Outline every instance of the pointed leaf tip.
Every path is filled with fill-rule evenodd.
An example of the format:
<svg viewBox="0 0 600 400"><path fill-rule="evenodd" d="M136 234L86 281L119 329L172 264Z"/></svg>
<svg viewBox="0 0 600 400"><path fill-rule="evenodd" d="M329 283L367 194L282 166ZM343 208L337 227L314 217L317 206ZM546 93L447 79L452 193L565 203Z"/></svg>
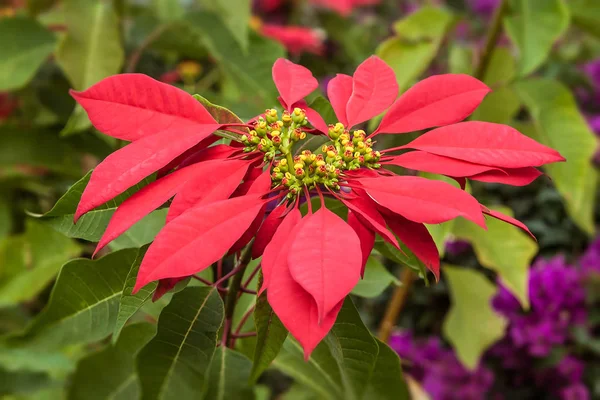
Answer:
<svg viewBox="0 0 600 400"><path fill-rule="evenodd" d="M286 59L280 58L273 64L272 75L275 84L289 112L295 103L301 100L313 91L318 87L318 80L313 76L311 71L304 67L294 63Z"/></svg>
<svg viewBox="0 0 600 400"><path fill-rule="evenodd" d="M362 267L362 257L360 241L354 230L343 220L332 212L325 208L321 208L312 215L305 217L290 248L288 256L289 270L294 280L305 290L310 294L316 303L320 323L353 288L359 280Z"/></svg>

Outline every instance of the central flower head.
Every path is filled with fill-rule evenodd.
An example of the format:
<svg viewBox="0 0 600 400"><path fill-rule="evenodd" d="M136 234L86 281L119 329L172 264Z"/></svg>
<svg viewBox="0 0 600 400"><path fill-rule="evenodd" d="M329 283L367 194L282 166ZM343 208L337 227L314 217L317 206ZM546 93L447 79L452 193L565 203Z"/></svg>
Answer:
<svg viewBox="0 0 600 400"><path fill-rule="evenodd" d="M340 190L339 179L344 172L364 168L377 169L381 167L379 163L381 156L380 151L374 151L372 147L374 142L362 130L348 131L340 122L328 126L329 141L316 150L302 150L315 135L307 132L309 123L304 109L296 107L290 112L284 110L280 117L277 109L269 109L253 123L254 127L241 138L246 153L259 152L264 153L264 162L270 162L271 179L273 188L284 186L288 191L287 198L292 199L305 187L309 190L321 185L330 190Z"/></svg>

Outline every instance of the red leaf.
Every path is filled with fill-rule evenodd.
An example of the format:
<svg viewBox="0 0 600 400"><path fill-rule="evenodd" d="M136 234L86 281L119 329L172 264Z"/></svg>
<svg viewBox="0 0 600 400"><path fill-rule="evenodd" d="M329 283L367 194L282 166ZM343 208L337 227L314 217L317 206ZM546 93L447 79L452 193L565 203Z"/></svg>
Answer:
<svg viewBox="0 0 600 400"><path fill-rule="evenodd" d="M537 169L533 167L525 167L523 168L497 170L493 170L467 177L470 179L484 182L499 183L515 186L524 186L529 184L543 174Z"/></svg>
<svg viewBox="0 0 600 400"><path fill-rule="evenodd" d="M388 225L399 238L415 255L418 259L422 261L425 265L434 275L437 281L439 280L440 268L440 262L439 253L435 243L425 225L410 221L399 215L394 213L388 213L386 218Z"/></svg>
<svg viewBox="0 0 600 400"><path fill-rule="evenodd" d="M463 120L475 110L490 90L484 83L467 75L457 74L434 75L416 84L404 93L392 106L383 118L380 125L374 133L402 133L411 132L433 127L452 124Z"/></svg>
<svg viewBox="0 0 600 400"><path fill-rule="evenodd" d="M520 221L514 218L497 211L491 210L486 207L482 205L483 213L490 216L508 223L519 228L523 230L530 235L533 239L537 241L535 237L528 228L527 226Z"/></svg>
<svg viewBox="0 0 600 400"><path fill-rule="evenodd" d="M271 170L267 169L262 172L259 176L254 179L248 190L248 194L252 194L263 195L267 193L271 188L271 183L272 185L270 171ZM256 170L262 171L262 168Z"/></svg>
<svg viewBox="0 0 600 400"><path fill-rule="evenodd" d="M359 238L362 256L361 278L364 278L364 272L366 264L374 246L375 240L375 233L363 223L355 213L349 209L347 221L349 226L354 230Z"/></svg>
<svg viewBox="0 0 600 400"><path fill-rule="evenodd" d="M219 201L192 209L170 222L161 230L148 250L142 262L133 292L134 294L141 288L152 281L168 278L174 278L192 275L205 269L224 256L228 249L234 244L250 225L262 207L263 201L253 196L245 196Z"/></svg>
<svg viewBox="0 0 600 400"><path fill-rule="evenodd" d="M76 222L81 215L115 197L139 182L143 179L166 165L173 159L198 143L216 130L220 125L196 125L192 129L175 131L170 130L140 139L111 154L93 170L89 183L83 193L74 218Z"/></svg>
<svg viewBox="0 0 600 400"><path fill-rule="evenodd" d="M262 223L266 210L266 203L260 210L258 214L254 220L248 228L236 242L232 246L229 250L227 254L229 255L234 254L242 250L252 239L256 234Z"/></svg>
<svg viewBox="0 0 600 400"><path fill-rule="evenodd" d="M176 284L183 280L187 277L182 277L180 278L167 278L159 280L158 285L153 295L152 300L154 302L158 301L162 297L176 286Z"/></svg>
<svg viewBox="0 0 600 400"><path fill-rule="evenodd" d="M241 149L222 144L218 144L220 145L211 146L204 149L200 149L196 152L183 159L180 167L184 167L190 165L201 162L211 160L227 159L236 153L241 151L239 150ZM214 136L218 141L219 137Z"/></svg>
<svg viewBox="0 0 600 400"><path fill-rule="evenodd" d="M398 86L394 72L385 62L376 56L372 56L359 65L353 76L353 90L348 102L346 109L346 114L348 121L348 128L377 116L388 108L394 101L398 94Z"/></svg>
<svg viewBox="0 0 600 400"><path fill-rule="evenodd" d="M357 197L351 198L340 198L343 203L351 210L361 217L370 228L381 235L383 239L397 248L400 249L400 247L395 236L387 229L386 222L377 209L377 205L368 195L364 190L354 189L353 192L357 194Z"/></svg>
<svg viewBox="0 0 600 400"><path fill-rule="evenodd" d="M314 299L294 280L285 263L274 269L267 295L269 303L283 324L304 349L304 359L308 360L313 350L331 329L343 304L343 300L338 303L324 318L320 319Z"/></svg>
<svg viewBox="0 0 600 400"><path fill-rule="evenodd" d="M282 216L287 209L286 204L281 204L274 209L265 219L257 232L252 249L252 258L255 259L263 255L265 249L273 237L273 236L283 221Z"/></svg>
<svg viewBox="0 0 600 400"><path fill-rule="evenodd" d="M365 178L358 180L373 199L382 206L414 222L434 224L444 222L462 216L485 228L485 221L481 212L480 206L476 199L469 194L445 182L412 176L390 176L392 177Z"/></svg>
<svg viewBox="0 0 600 400"><path fill-rule="evenodd" d="M359 238L351 227L337 215L323 207L312 215L306 216L299 228L288 255L288 263L291 275L316 301L320 322L331 311L335 308L354 287L360 278L362 258Z"/></svg>
<svg viewBox="0 0 600 400"><path fill-rule="evenodd" d="M203 140L199 143L184 152L180 155L175 158L165 166L157 171L157 179L158 179L166 175L174 169L177 168L182 168L192 164L196 162L191 162L187 161L196 157L197 157L198 153L202 153L206 150L212 148L208 146L210 146L221 138L215 135L211 135Z"/></svg>
<svg viewBox="0 0 600 400"><path fill-rule="evenodd" d="M216 165L207 163L205 164L198 164L178 170L146 186L139 191L135 193L121 204L113 215L108 226L98 244L94 253L94 255L101 249L124 232L149 213L159 207L176 194L185 183L199 174L206 173L210 173Z"/></svg>
<svg viewBox="0 0 600 400"><path fill-rule="evenodd" d="M203 162L199 164L204 166L201 173L198 174L180 189L170 205L166 221L168 223L187 211L187 210L200 205L205 205L217 201L226 199L233 193L240 183L249 165L247 161L239 160L229 160L227 161L217 160Z"/></svg>
<svg viewBox="0 0 600 400"><path fill-rule="evenodd" d="M289 249L292 243L297 228L302 218L300 211L297 209L292 209L285 217L276 229L272 238L266 247L263 254L262 263L263 284L259 291L259 294L269 287L271 280L271 276L279 269L283 269L288 270L287 258Z"/></svg>
<svg viewBox="0 0 600 400"><path fill-rule="evenodd" d="M327 94L333 108L338 119L344 126L348 127L348 119L346 113L346 108L353 91L353 77L343 74L337 74L334 78L330 80L327 86Z"/></svg>
<svg viewBox="0 0 600 400"><path fill-rule="evenodd" d="M507 175L501 170L485 165L475 164L461 160L441 156L421 151L411 151L395 157L389 161L382 162L388 164L395 165L415 170L455 177L466 177L486 172L494 169L500 175Z"/></svg>
<svg viewBox="0 0 600 400"><path fill-rule="evenodd" d="M318 82L307 68L303 67L283 58L279 58L273 65L272 74L275 84L285 104L289 106L288 111L290 111L295 103L302 99L313 91L318 87Z"/></svg>
<svg viewBox="0 0 600 400"><path fill-rule="evenodd" d="M306 115L308 121L312 124L314 128L326 135L328 134L328 126L327 124L318 112L311 108L307 107L304 108Z"/></svg>
<svg viewBox="0 0 600 400"><path fill-rule="evenodd" d="M168 131L173 133L188 132L202 125L212 125L217 123L204 107L190 95L184 91L168 84L162 83L142 74L122 74L106 78L83 92L69 91L75 99L86 111L91 121L96 128L107 135L124 140L133 141L159 133Z"/></svg>
<svg viewBox="0 0 600 400"><path fill-rule="evenodd" d="M518 168L541 165L565 160L557 151L541 144L519 132L510 126L499 124L475 121L470 121L447 126L430 131L422 135L410 143L400 148L423 150L430 153L462 160L473 163L505 168Z"/></svg>

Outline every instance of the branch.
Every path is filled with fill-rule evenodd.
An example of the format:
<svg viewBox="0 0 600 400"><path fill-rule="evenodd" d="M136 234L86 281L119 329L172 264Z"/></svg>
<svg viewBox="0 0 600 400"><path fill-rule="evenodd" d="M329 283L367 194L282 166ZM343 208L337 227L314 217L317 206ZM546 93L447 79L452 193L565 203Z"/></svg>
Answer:
<svg viewBox="0 0 600 400"><path fill-rule="evenodd" d="M481 81L484 78L490 63L493 52L502 31L502 23L504 15L508 9L508 0L501 0L495 11L487 36L485 45L481 57L480 61L475 71L474 76Z"/></svg>
<svg viewBox="0 0 600 400"><path fill-rule="evenodd" d="M380 341L387 342L396 323L398 317L405 304L410 289L416 277L416 275L412 269L405 266L400 277L401 285L395 288L393 295L387 306L385 315L380 325L378 334Z"/></svg>

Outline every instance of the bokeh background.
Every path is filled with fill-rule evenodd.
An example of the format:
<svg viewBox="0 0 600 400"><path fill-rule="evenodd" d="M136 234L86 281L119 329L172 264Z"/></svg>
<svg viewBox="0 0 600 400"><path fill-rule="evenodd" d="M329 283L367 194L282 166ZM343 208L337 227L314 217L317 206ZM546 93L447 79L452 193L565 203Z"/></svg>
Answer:
<svg viewBox="0 0 600 400"><path fill-rule="evenodd" d="M427 279L418 265L409 265L381 243L367 269L367 279L354 292L363 320L400 354L414 399L600 399L600 240L594 237L599 216L597 199L600 156L596 134L600 134L600 0L163 0L0 0L0 397L8 399L105 399L92 372L133 361L117 359L106 340L68 344L35 351L10 346L10 338L27 328L48 303L53 283L63 264L77 257L89 257L115 206L100 209L93 229L72 225L72 210L52 208L61 196L108 154L125 144L94 131L84 111L69 97L69 89L82 90L116 73L144 73L233 110L246 120L275 105L276 93L271 77L272 62L282 56L310 68L321 83L320 92L310 99L320 107L329 80L339 72L350 74L367 57L376 53L394 69L402 91L430 74L467 73L484 80L493 90L471 119L510 124L529 136L562 152L568 163L548 166L543 176L525 188L475 182L470 189L482 203L511 214L525 223L537 237L537 242L510 225L490 221L487 234L462 221L430 227L444 258L443 276L439 284ZM112 250L141 246L151 241L164 222L164 213L157 210L113 244ZM257 398L310 399L290 377L273 371L256 392ZM146 305L140 318L152 321L169 301L168 295L160 303ZM402 145L416 136L412 135L386 135L387 145Z"/></svg>

